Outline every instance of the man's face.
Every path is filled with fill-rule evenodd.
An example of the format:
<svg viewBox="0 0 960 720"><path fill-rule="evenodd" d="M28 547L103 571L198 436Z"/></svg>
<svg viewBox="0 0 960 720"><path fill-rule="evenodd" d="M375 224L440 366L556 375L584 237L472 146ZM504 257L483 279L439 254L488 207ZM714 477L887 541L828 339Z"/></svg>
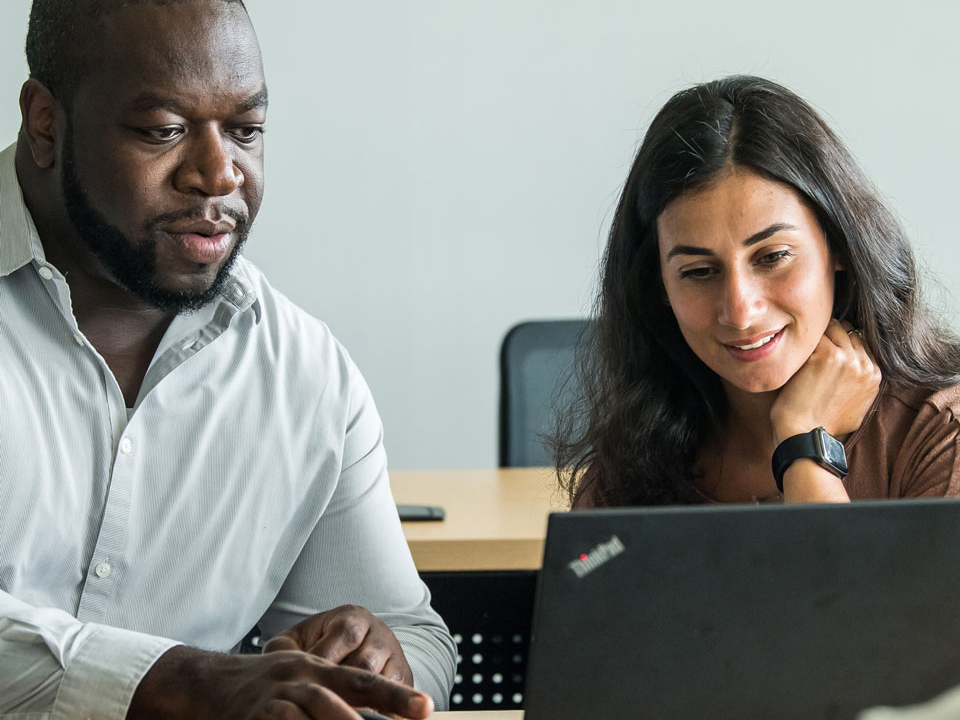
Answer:
<svg viewBox="0 0 960 720"><path fill-rule="evenodd" d="M184 310L198 307L215 296L260 206L263 189L263 126L266 110L266 94L259 50L248 16L239 5L199 0L165 5L137 4L109 14L95 39L103 45L93 70L83 79L74 96L61 153L61 178L65 204L74 229L96 258L104 276L156 308Z"/></svg>

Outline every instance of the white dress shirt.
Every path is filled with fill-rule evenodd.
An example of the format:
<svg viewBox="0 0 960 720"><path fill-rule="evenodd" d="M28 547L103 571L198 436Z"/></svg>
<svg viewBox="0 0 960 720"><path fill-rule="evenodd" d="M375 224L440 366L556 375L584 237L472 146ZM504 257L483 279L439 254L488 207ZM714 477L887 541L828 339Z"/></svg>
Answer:
<svg viewBox="0 0 960 720"><path fill-rule="evenodd" d="M45 259L35 226L22 200L11 147L0 153L0 718L123 720L136 685L155 660L177 642L224 652L233 649L257 622L267 638L308 616L345 603L364 605L395 630L419 686L444 708L455 668L456 649L413 565L389 489L381 424L368 388L350 358L325 327L271 287L253 265L240 258L220 297L196 313L176 316L161 342L130 413L110 368L78 329L64 276Z"/></svg>

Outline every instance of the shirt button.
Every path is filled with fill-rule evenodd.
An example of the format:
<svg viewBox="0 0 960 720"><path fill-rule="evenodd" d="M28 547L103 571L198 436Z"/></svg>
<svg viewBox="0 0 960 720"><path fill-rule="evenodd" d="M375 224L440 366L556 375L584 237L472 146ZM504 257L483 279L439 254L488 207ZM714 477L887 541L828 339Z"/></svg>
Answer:
<svg viewBox="0 0 960 720"><path fill-rule="evenodd" d="M38 271L38 274L45 280L51 280L53 277L53 272L49 267L45 266L41 266Z"/></svg>
<svg viewBox="0 0 960 720"><path fill-rule="evenodd" d="M73 335L73 337L77 344L81 346L85 345L85 341L83 335L79 332L78 332Z"/></svg>
<svg viewBox="0 0 960 720"><path fill-rule="evenodd" d="M105 578L109 577L112 572L112 567L109 563L104 561L100 563L96 566L95 571L96 575L100 578Z"/></svg>
<svg viewBox="0 0 960 720"><path fill-rule="evenodd" d="M133 447L133 443L128 437L124 437L121 441L119 447L120 451L124 454L128 454L132 451Z"/></svg>
<svg viewBox="0 0 960 720"><path fill-rule="evenodd" d="M238 283L233 283L228 287L227 291L230 297L234 303L239 304L243 300L244 296L244 291Z"/></svg>

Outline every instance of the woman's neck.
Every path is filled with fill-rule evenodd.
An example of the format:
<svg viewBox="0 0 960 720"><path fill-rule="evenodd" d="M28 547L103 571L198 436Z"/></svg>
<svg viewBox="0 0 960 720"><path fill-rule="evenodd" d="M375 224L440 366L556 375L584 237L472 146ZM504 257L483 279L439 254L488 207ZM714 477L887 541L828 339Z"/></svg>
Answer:
<svg viewBox="0 0 960 720"><path fill-rule="evenodd" d="M751 502L761 498L775 497L777 493L770 467L775 441L770 414L771 408L778 395L778 390L767 393L749 393L727 386L725 390L728 404L728 412L722 424L721 434L713 438L703 449L700 460L704 475L699 487L707 497L720 502Z"/></svg>
<svg viewBox="0 0 960 720"><path fill-rule="evenodd" d="M761 393L750 393L725 384L725 391L728 403L729 413L725 423L724 436L721 440L721 444L727 447L750 448L754 451L749 455L762 455L769 458L775 448L775 437L770 416L770 411L779 394L778 390Z"/></svg>

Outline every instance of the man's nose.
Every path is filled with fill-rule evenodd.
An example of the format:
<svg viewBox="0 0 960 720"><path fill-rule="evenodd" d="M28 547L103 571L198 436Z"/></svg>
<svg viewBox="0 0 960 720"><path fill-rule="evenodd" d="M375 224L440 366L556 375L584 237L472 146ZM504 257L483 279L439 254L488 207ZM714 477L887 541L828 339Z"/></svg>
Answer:
<svg viewBox="0 0 960 720"><path fill-rule="evenodd" d="M722 325L738 329L746 329L751 327L755 320L766 311L766 300L763 281L744 273L731 272L725 277L719 302L718 319Z"/></svg>
<svg viewBox="0 0 960 720"><path fill-rule="evenodd" d="M177 190L187 193L199 193L206 196L227 196L237 190L244 182L243 172L237 167L231 154L229 139L224 137L217 128L203 128L195 131L192 138L188 140L185 156L178 170L176 178Z"/></svg>

